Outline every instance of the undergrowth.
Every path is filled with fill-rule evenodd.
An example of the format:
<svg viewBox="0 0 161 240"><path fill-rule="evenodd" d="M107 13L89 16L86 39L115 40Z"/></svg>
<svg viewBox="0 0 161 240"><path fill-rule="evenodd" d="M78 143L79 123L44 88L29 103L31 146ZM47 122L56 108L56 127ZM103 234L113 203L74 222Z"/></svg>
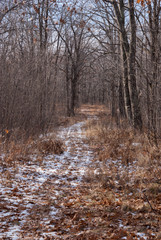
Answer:
<svg viewBox="0 0 161 240"><path fill-rule="evenodd" d="M116 217L115 221L122 221L124 225L128 225L128 232L139 231L146 233L149 237L148 239L158 239L161 230L159 226L161 210L161 180L160 176L161 172L161 144L156 145L149 142L147 134L138 132L129 127L125 128L119 128L115 125L108 122L107 116L105 116L96 120L88 120L84 126L88 142L95 153L94 161L97 169L90 169L86 177L86 181L90 182L93 193L97 194L98 199L100 196L99 192L101 191L101 196L117 208L117 212L120 208L120 215ZM126 223L129 214L131 214L130 222ZM142 227L143 225L148 227ZM132 237L128 239L133 239Z"/></svg>
<svg viewBox="0 0 161 240"><path fill-rule="evenodd" d="M64 239L100 239L119 240L123 239L136 240L150 239L148 240L160 239L161 233L160 223L161 219L161 186L160 171L161 145L157 147L149 142L146 135L132 130L125 122L121 129L109 120L110 114L104 111L104 107L98 108L92 105L86 109L84 105L80 112L86 112L86 114L91 120L86 121L84 128L87 137L84 141L88 143L86 146L92 155L88 170L78 185L70 187L68 184L71 179L72 171L78 170L72 167L66 177L66 168L68 165L68 157L63 164L56 174L54 167L51 177L47 181L40 185L36 194L39 198L41 192L44 196L42 203L37 203L37 199L30 201L33 206L31 213L32 220L34 215L35 229L29 228L33 230L38 229L39 233L45 229L45 223L40 230L37 222L37 217L45 214L49 215L48 211L51 205L56 203L56 208L62 206L61 211L60 219L53 218L49 224L54 224L53 230L61 234ZM15 184L21 173L20 169L31 169L28 171L23 172L23 177L28 180L36 184L35 179L39 180L39 175L35 168L42 173L47 161L53 161L55 157L48 158L47 154L61 154L64 150L63 143L57 139L55 132L36 139L29 139L25 142L19 142L11 141L6 144L0 144L4 154L0 156L0 172L1 184L9 189L15 198L19 193L18 189L24 188L21 184L21 178L16 188ZM70 154L75 154L73 159L70 159L72 166L72 161L81 161L81 155L77 156L74 141L70 150ZM76 117L72 119L62 119L61 126L67 126L80 120ZM61 175L69 180L61 181L59 186L54 184ZM51 199L52 194L56 195L55 191L59 191L57 201ZM84 144L80 142L80 146L83 152ZM26 224L33 226L31 220ZM28 189L25 184L25 190L28 194ZM55 158L55 166L57 166L57 158ZM35 177L32 180L31 175ZM84 119L82 115L81 121ZM71 135L71 142L73 141Z"/></svg>
<svg viewBox="0 0 161 240"><path fill-rule="evenodd" d="M41 138L34 139L30 138L24 141L20 141L18 142L16 141L0 142L0 151L3 153L0 158L0 166L3 167L11 166L15 166L20 164L20 162L24 163L25 162L33 162L33 156L36 156L36 161L38 161L43 158L44 155L53 154L62 154L64 151L64 146L62 141L58 139L57 138L57 137L53 135L49 138L45 136Z"/></svg>
<svg viewBox="0 0 161 240"><path fill-rule="evenodd" d="M144 166L159 165L161 157L161 144L157 146L149 141L146 133L137 132L130 127L126 129L122 128L116 128L118 127L111 128L107 121L104 117L103 119L98 121L96 120L88 120L85 125L86 133L87 138L89 143L96 146L98 155L100 160L113 159L113 160L117 159L121 159L123 164L127 164L136 161L139 166Z"/></svg>

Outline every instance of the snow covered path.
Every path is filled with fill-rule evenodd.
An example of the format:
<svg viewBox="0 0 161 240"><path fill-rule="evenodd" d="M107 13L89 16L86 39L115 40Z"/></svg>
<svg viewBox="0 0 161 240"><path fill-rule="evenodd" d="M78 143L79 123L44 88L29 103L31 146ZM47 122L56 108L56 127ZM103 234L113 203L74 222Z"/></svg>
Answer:
<svg viewBox="0 0 161 240"><path fill-rule="evenodd" d="M102 143L99 139L92 142L88 137L88 127L93 135L95 128L101 118L101 108L96 106L87 106L79 110L93 121L87 121L79 122L68 127L62 127L58 129L57 135L64 143L64 153L60 155L50 154L43 154L41 142L52 139L55 140L54 132L45 136L41 136L38 140L25 145L25 150L20 146L15 145L13 150L8 153L0 155L0 240L19 240L23 239L28 240L80 240L84 239L101 240L127 239L144 240L161 239L160 219L160 186L156 184L155 177L146 178L149 173L149 166L147 166L147 171L135 161L125 164L121 157L109 158L108 152L102 157ZM152 188L156 193L148 191L149 183L149 179L158 188ZM105 144L104 148L114 150L112 144L110 148ZM119 150L121 151L125 145L121 144ZM82 120L82 115L78 114L78 118ZM144 192L148 198L149 203L143 194ZM150 203L154 207L155 211L151 208ZM132 145L136 145L136 142L131 142ZM94 128L90 128L92 123ZM85 143L89 142L90 146ZM69 119L74 121L77 119ZM118 144L116 140L116 148Z"/></svg>
<svg viewBox="0 0 161 240"><path fill-rule="evenodd" d="M1 168L0 172L1 177L0 186L0 239L51 239L57 239L57 235L58 225L64 205L70 198L71 193L77 195L80 183L83 176L93 157L93 153L89 150L89 146L84 143L83 140L84 136L82 130L83 122L79 122L69 127L60 129L59 134L59 138L65 142L65 152L60 155L48 155L39 160L39 156L35 155L30 156L30 161L21 160L19 165L5 169L5 167Z"/></svg>

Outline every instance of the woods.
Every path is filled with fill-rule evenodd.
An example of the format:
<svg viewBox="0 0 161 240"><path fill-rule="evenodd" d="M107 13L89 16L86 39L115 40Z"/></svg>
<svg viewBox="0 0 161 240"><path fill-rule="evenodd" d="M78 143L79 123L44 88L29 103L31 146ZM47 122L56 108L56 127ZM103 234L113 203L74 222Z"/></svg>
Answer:
<svg viewBox="0 0 161 240"><path fill-rule="evenodd" d="M0 239L69 240L109 240L146 240L161 239L161 140L161 0L27 0L0 0L0 7L0 186Z"/></svg>
<svg viewBox="0 0 161 240"><path fill-rule="evenodd" d="M118 119L126 118L130 125L139 130L148 129L149 135L153 135L156 140L160 135L160 77L161 21L160 17L161 7L160 1L118 1L98 0L94 2L88 1L81 2L77 1L66 1L28 0L26 1L1 1L0 26L0 44L1 98L0 105L1 111L0 124L2 129L14 130L21 127L28 135L43 131L52 123L54 124L57 114L57 106L61 107L63 112L69 116L74 115L77 107L82 103L103 103L111 108L112 116Z"/></svg>

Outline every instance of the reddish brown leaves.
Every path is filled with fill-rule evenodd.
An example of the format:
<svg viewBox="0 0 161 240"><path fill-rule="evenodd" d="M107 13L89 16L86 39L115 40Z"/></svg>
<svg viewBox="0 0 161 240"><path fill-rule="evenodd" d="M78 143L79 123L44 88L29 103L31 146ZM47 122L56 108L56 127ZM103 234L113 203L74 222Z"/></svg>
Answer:
<svg viewBox="0 0 161 240"><path fill-rule="evenodd" d="M60 23L65 24L66 23L65 19L61 18L60 19Z"/></svg>
<svg viewBox="0 0 161 240"><path fill-rule="evenodd" d="M141 6L144 7L146 5L144 4L150 5L151 4L151 0L137 0L137 3L140 4L141 2Z"/></svg>
<svg viewBox="0 0 161 240"><path fill-rule="evenodd" d="M41 10L34 4L33 3L33 7L36 13L39 14L39 10Z"/></svg>
<svg viewBox="0 0 161 240"><path fill-rule="evenodd" d="M81 27L79 28L84 28L86 23L84 22L86 21L82 20L79 25Z"/></svg>

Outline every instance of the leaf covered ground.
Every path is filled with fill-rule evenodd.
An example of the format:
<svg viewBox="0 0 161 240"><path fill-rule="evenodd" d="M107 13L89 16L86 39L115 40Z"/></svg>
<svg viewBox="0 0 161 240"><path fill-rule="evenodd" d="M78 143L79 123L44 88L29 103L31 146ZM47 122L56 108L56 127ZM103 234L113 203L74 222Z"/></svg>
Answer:
<svg viewBox="0 0 161 240"><path fill-rule="evenodd" d="M146 136L142 136L127 129L118 130L115 126L107 125L108 115L103 106L83 106L79 111L86 115L84 119L68 126L63 126L58 129L55 141L55 133L51 133L45 136L41 137L36 141L31 141L27 146L19 145L10 146L8 150L1 153L0 160L0 239L78 239L85 239L89 240L102 239L161 239L161 182L160 175L161 171L160 158L161 156L159 148L149 145Z"/></svg>

